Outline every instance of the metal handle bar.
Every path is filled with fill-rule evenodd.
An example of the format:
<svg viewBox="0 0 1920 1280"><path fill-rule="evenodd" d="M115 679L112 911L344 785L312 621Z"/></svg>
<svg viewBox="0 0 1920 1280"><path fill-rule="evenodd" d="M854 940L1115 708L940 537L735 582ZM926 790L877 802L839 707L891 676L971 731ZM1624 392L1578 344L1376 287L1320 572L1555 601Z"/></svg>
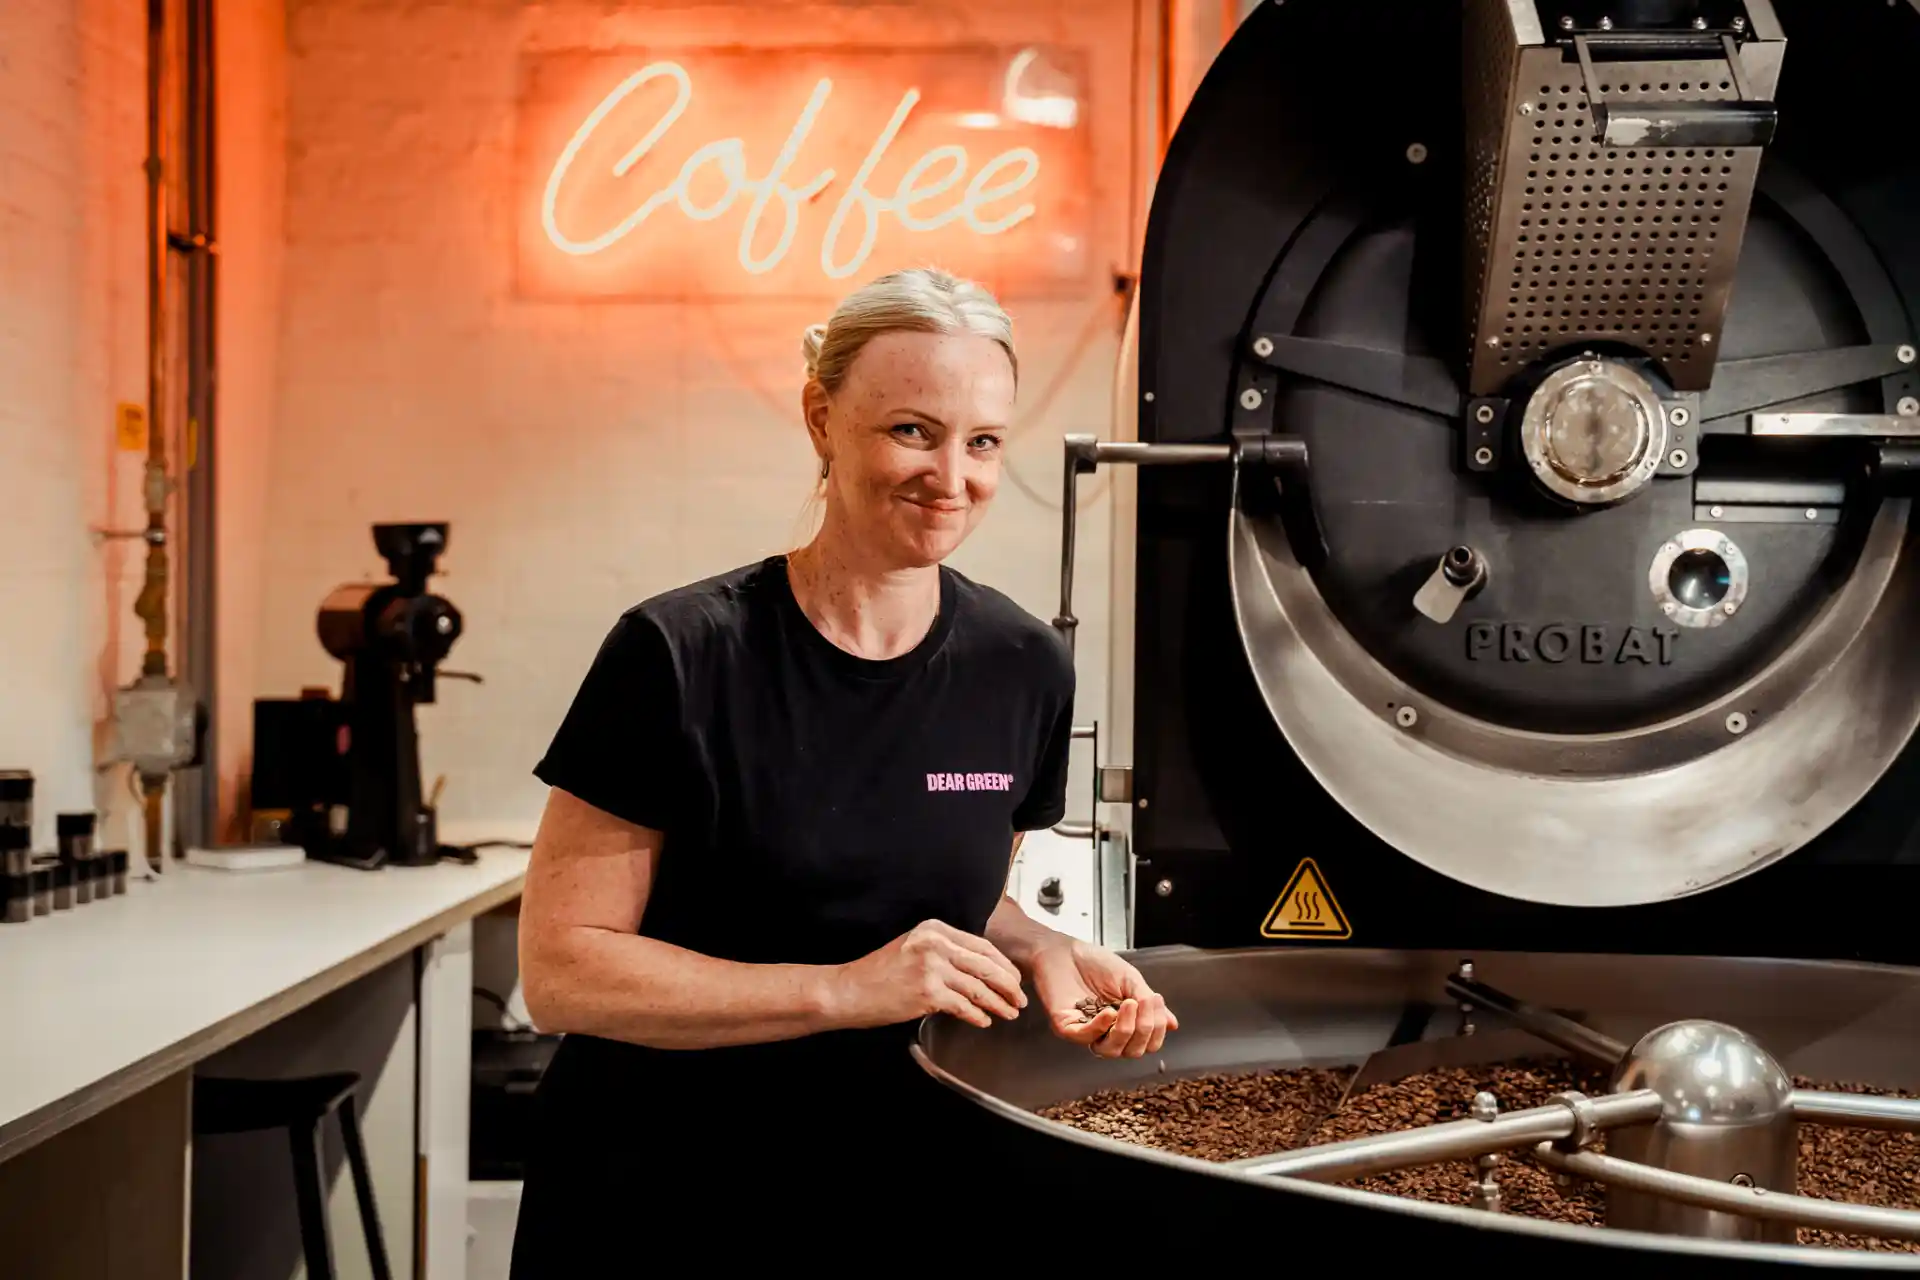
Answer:
<svg viewBox="0 0 1920 1280"><path fill-rule="evenodd" d="M1606 1185L1663 1197L1705 1209L1826 1230L1889 1239L1920 1240L1920 1212L1832 1201L1752 1187L1746 1188L1592 1152L1563 1153L1545 1141L1534 1148L1534 1156L1549 1167Z"/></svg>
<svg viewBox="0 0 1920 1280"><path fill-rule="evenodd" d="M1590 103L1595 142L1616 147L1651 146L1678 147L1763 147L1771 144L1777 131L1779 114L1776 103L1756 100L1744 70L1738 45L1731 34L1699 41L1699 50L1727 65L1738 101L1608 101L1596 74L1594 54L1641 56L1654 60L1683 52L1692 41L1687 37L1618 35L1614 36L1579 36L1573 41ZM1682 47L1672 47L1677 38Z"/></svg>
<svg viewBox="0 0 1920 1280"><path fill-rule="evenodd" d="M1119 441L1101 441L1089 435L1071 434L1064 436L1065 464L1063 468L1061 599L1059 613L1051 622L1073 653L1078 621L1071 610L1077 538L1078 478L1091 473L1103 462L1138 466L1252 462L1279 469L1304 466L1305 444L1296 438L1265 436L1214 444L1202 443L1165 444ZM1095 820L1085 824L1064 821L1053 828L1054 833L1073 838L1098 837L1097 812L1102 786L1095 726L1080 726L1073 729L1073 738L1095 738Z"/></svg>
<svg viewBox="0 0 1920 1280"><path fill-rule="evenodd" d="M1848 1127L1920 1133L1920 1100L1809 1090L1794 1090L1790 1096L1794 1116L1797 1122L1836 1127Z"/></svg>
<svg viewBox="0 0 1920 1280"><path fill-rule="evenodd" d="M1557 1143L1581 1148L1600 1130L1653 1122L1661 1116L1664 1104L1653 1090L1640 1090L1593 1099L1574 1093L1557 1095L1548 1105L1487 1119L1468 1119L1231 1162L1227 1167L1241 1173L1333 1183L1429 1164L1468 1160L1532 1145L1535 1158L1555 1170L1640 1193L1663 1196L1692 1206L1808 1227L1889 1239L1920 1240L1920 1212L1860 1205L1737 1186L1591 1152L1563 1150ZM1789 1101L1796 1122L1920 1132L1920 1101L1795 1089Z"/></svg>
<svg viewBox="0 0 1920 1280"><path fill-rule="evenodd" d="M1575 1055L1608 1067L1616 1066L1627 1052L1627 1047L1577 1022L1552 1012L1529 1005L1492 988L1456 975L1448 979L1445 988L1448 994L1499 1016L1546 1042Z"/></svg>
<svg viewBox="0 0 1920 1280"><path fill-rule="evenodd" d="M1561 1095L1548 1105L1509 1113L1492 1120L1468 1119L1230 1162L1227 1167L1246 1174L1291 1177L1328 1184L1426 1164L1465 1159L1573 1137L1596 1130L1658 1120L1664 1104L1653 1090L1640 1090L1590 1099L1578 1094Z"/></svg>
<svg viewBox="0 0 1920 1280"><path fill-rule="evenodd" d="M1086 823L1063 821L1051 828L1052 832L1067 838L1080 839L1093 839L1098 833L1099 771L1097 724L1073 726L1070 732L1070 740L1091 740L1094 744L1094 792L1090 818Z"/></svg>
<svg viewBox="0 0 1920 1280"><path fill-rule="evenodd" d="M1065 464L1063 471L1063 528L1060 612L1051 624L1060 631L1072 652L1078 620L1072 614L1073 577L1077 536L1078 480L1081 475L1092 473L1102 462L1133 465L1163 465L1228 462L1235 458L1236 446L1227 444L1164 444L1100 441L1091 436L1071 434L1064 436Z"/></svg>

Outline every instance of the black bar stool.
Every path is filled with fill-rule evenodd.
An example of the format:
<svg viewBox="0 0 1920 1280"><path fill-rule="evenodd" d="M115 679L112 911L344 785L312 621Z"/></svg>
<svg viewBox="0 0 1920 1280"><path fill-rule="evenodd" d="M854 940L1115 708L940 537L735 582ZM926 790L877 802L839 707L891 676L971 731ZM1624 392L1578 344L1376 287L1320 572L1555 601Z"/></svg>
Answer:
<svg viewBox="0 0 1920 1280"><path fill-rule="evenodd" d="M392 1280L353 1101L359 1077L351 1072L285 1080L246 1080L196 1077L193 1082L193 1129L196 1136L235 1134L281 1128L288 1130L307 1273L311 1280L334 1280L335 1271L323 1189L324 1157L321 1125L328 1114L338 1111L343 1144L352 1177L374 1280Z"/></svg>

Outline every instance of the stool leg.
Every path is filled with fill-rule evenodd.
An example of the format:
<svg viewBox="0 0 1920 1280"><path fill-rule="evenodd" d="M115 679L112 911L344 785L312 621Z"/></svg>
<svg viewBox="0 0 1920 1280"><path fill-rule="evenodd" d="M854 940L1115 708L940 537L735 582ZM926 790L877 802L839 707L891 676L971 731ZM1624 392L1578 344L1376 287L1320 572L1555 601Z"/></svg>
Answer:
<svg viewBox="0 0 1920 1280"><path fill-rule="evenodd" d="M374 1280L391 1280L391 1274L385 1249L366 1157L357 1122L354 1099L350 1094L339 1106L339 1117L343 1142L355 1189Z"/></svg>
<svg viewBox="0 0 1920 1280"><path fill-rule="evenodd" d="M326 1201L323 1194L324 1178L324 1154L318 1121L310 1127L290 1126L289 1131L303 1246L309 1280L334 1280L335 1276L328 1230Z"/></svg>

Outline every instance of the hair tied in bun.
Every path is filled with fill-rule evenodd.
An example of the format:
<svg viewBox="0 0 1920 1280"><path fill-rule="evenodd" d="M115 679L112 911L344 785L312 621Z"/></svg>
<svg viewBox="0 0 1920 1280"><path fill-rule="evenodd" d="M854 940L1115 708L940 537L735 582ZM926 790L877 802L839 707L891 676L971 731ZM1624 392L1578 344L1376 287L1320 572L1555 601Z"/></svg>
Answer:
<svg viewBox="0 0 1920 1280"><path fill-rule="evenodd" d="M827 324L817 323L807 327L803 335L802 348L807 373L810 378L817 376L819 358L827 332Z"/></svg>

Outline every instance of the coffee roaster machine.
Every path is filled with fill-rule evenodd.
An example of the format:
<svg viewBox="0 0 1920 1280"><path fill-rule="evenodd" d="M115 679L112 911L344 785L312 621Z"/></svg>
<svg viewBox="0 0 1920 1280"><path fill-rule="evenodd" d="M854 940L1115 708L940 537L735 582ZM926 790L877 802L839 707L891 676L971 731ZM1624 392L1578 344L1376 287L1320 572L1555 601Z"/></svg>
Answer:
<svg viewBox="0 0 1920 1280"><path fill-rule="evenodd" d="M1137 440L1069 438L1062 630L1070 639L1076 481L1105 467L1137 467L1137 515L1120 548L1134 563L1131 766L1102 765L1098 795L1127 816L1095 837L1126 852L1126 946L1182 1020L1159 1059L1107 1063L1021 1020L984 1032L930 1019L914 1051L923 1067L990 1115L1018 1164L1048 1181L1218 1219L1300 1252L1303 1240L1470 1250L1474 1262L1567 1262L1586 1252L1699 1270L1902 1264L1902 1257L1795 1245L1799 1226L1920 1240L1920 1203L1875 1208L1796 1195L1794 1138L1803 1123L1920 1131L1920 1102L1795 1091L1789 1073L1920 1094L1920 550L1910 510L1920 466L1920 107L1907 87L1920 63L1920 13L1904 0L1267 0L1232 37L1184 115L1154 196L1138 304ZM1362 1064L1368 1079L1532 1054L1547 1046L1611 1067L1611 1091L1505 1115L1491 1098L1460 1122L1221 1166L1145 1150L1036 1119L1035 1107L1163 1078L1270 1066ZM1564 1227L1499 1212L1497 1188L1479 1186L1472 1208L1416 1204L1333 1184L1370 1172L1508 1152L1607 1186L1609 1229Z"/></svg>

